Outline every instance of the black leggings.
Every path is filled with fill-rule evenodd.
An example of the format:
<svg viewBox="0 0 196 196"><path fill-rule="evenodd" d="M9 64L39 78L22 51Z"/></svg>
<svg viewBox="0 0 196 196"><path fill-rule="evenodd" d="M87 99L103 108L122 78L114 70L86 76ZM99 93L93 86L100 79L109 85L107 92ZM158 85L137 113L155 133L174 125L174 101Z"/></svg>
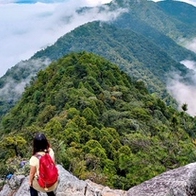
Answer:
<svg viewBox="0 0 196 196"><path fill-rule="evenodd" d="M38 191L37 190L30 186L30 195L33 196L38 196ZM53 191L51 192L46 192L48 196L55 196L55 195Z"/></svg>

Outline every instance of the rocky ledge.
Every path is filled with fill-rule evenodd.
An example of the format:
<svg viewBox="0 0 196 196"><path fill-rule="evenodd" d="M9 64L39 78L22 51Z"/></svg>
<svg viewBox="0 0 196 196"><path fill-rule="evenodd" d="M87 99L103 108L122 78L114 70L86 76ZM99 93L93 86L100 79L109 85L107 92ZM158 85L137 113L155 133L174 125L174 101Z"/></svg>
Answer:
<svg viewBox="0 0 196 196"><path fill-rule="evenodd" d="M56 196L196 196L196 163L192 163L185 166L176 169L170 170L159 175L136 186L131 188L127 191L110 189L109 187L105 187L101 185L96 184L89 180L84 181L77 178L64 169L61 165L58 165L59 175L59 184L56 190ZM13 175L11 179L6 183L0 193L0 196L29 196L28 177L20 175L17 176ZM40 193L39 196L46 196L46 193Z"/></svg>
<svg viewBox="0 0 196 196"><path fill-rule="evenodd" d="M55 192L56 192L56 196L126 196L126 191L118 190L113 190L108 187L105 187L101 185L96 184L89 180L84 181L77 178L70 173L66 170L60 165L57 165L59 173L59 183L57 188ZM29 192L28 177L26 177L22 175L16 175L18 176L13 175L11 179L6 183L0 193L0 196L30 196ZM47 194L43 193L39 193L39 196L47 196Z"/></svg>

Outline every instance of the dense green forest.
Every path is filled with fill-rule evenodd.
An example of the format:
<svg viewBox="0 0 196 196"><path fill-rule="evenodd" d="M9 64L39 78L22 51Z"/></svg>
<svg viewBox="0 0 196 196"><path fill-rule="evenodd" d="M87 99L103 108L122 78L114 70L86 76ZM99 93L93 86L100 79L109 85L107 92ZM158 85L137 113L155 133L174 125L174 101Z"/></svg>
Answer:
<svg viewBox="0 0 196 196"><path fill-rule="evenodd" d="M45 69L39 71L36 78L32 79L30 83L25 89L22 96L11 110L2 118L2 127L0 130L0 146L2 150L0 153L0 173L2 177L10 170L17 170L9 164L12 160L19 159L28 159L31 155L32 150L31 146L34 133L38 131L44 131L56 153L56 159L58 163L81 179L90 179L95 182L112 187L123 189L127 189L169 169L175 168L195 161L196 157L195 144L195 129L196 119L186 114L186 105L182 105L182 110L178 111L170 106L167 106L164 101L150 94L142 81L129 76L116 65L102 57L94 54L83 51L78 53L70 53L53 62Z"/></svg>

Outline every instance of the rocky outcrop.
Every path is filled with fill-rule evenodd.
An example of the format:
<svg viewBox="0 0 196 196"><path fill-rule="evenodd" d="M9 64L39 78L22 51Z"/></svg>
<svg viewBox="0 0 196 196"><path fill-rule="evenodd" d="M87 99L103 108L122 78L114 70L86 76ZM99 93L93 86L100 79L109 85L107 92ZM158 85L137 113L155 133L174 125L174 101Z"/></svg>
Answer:
<svg viewBox="0 0 196 196"><path fill-rule="evenodd" d="M59 183L57 188L55 192L56 192L56 196L126 196L126 191L118 190L113 190L108 187L105 187L101 185L98 185L94 183L89 180L84 181L77 178L64 169L61 165L58 165L59 175ZM0 193L0 196L30 196L29 192L28 177L22 176L17 176L13 175L11 179L6 183ZM39 196L46 196L46 194L44 193L40 193Z"/></svg>
<svg viewBox="0 0 196 196"><path fill-rule="evenodd" d="M149 180L144 182L139 185L132 188L127 192L127 196L196 196L196 163L192 163L185 166L174 169L161 174Z"/></svg>
<svg viewBox="0 0 196 196"><path fill-rule="evenodd" d="M114 190L104 186L96 184L89 180L84 181L77 178L64 169L61 165L58 165L59 175L59 182L58 186L56 190L56 196L196 196L196 163L192 163L185 166L165 172L126 191L120 190ZM20 175L13 175L11 179L4 186L0 193L0 196L29 196L28 177ZM39 196L46 196L46 193L40 193Z"/></svg>

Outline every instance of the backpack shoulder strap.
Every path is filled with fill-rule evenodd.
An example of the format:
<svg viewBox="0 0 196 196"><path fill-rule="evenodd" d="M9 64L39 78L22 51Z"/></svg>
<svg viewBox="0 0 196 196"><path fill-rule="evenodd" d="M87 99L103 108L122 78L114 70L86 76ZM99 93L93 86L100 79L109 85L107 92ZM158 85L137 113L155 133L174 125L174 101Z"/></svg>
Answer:
<svg viewBox="0 0 196 196"><path fill-rule="evenodd" d="M43 156L42 155L37 153L34 155L34 156L39 159Z"/></svg>

